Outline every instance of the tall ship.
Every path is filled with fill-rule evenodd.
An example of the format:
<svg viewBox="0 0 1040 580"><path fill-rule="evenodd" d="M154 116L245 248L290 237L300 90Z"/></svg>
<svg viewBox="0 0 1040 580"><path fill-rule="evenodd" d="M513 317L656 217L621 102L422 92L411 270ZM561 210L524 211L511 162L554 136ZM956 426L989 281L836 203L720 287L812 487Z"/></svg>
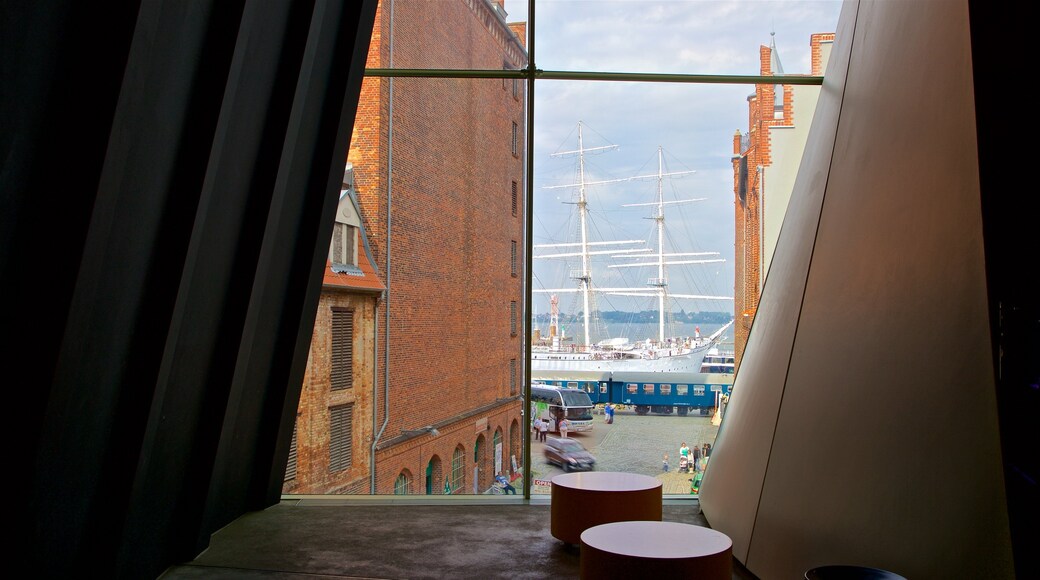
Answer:
<svg viewBox="0 0 1040 580"><path fill-rule="evenodd" d="M583 138L583 125L579 123L577 129L577 150L553 153L553 156L574 156L577 160L577 183L547 187L577 189L576 201L578 240L573 242L534 244L534 259L570 259L579 265L568 273L574 286L557 288L538 288L532 292L550 294L549 333L544 337L537 331L532 344L531 371L607 371L700 372L704 355L717 351L717 346L733 323L732 319L710 334L702 336L697 327L690 335L669 336L667 330L671 301L681 299L733 301L733 297L668 292L668 266L721 263L718 252L665 252L665 206L704 201L704 198L665 201L663 185L666 179L694 173L690 171L665 172L663 150L658 146L656 174L609 180L589 180L586 176L586 155L617 149L616 145L585 148ZM656 238L655 249L645 240L602 241L590 239L589 214L589 186L644 179L656 180L656 198L653 202L625 204L621 207L652 207ZM654 336L636 337L593 337L596 294L656 298L657 330ZM609 257L608 268L636 268L653 269L653 274L643 287L598 287L593 282L592 261ZM576 295L580 301L583 334L570 340L560 330L559 298L561 294Z"/></svg>

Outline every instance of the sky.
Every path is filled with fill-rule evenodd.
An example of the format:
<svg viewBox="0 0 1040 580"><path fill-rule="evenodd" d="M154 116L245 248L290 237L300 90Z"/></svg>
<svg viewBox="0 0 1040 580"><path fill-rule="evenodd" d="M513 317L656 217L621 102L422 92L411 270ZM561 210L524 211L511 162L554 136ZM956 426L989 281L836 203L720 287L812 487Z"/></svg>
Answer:
<svg viewBox="0 0 1040 580"><path fill-rule="evenodd" d="M586 180L621 180L658 172L658 147L662 148L665 172L694 172L662 182L665 200L704 199L665 207L665 252L717 252L726 263L673 266L667 272L670 292L733 297L734 278L733 135L748 132L747 97L755 91L753 85L625 83L540 80L535 87L534 174L534 244L577 242L576 188L549 187L577 184L577 155L553 157L551 153L577 150L577 126L581 122L584 148L617 145L617 149L586 155ZM806 74L810 71L809 37L814 32L834 32L842 3L833 0L627 1L537 1L536 10L535 66L544 70L759 75L759 46L769 44L773 32L783 68L787 74ZM649 207L623 208L621 204L654 202L657 195L657 179L638 179L587 188L590 240L646 240L656 252L656 231ZM567 273L579 263L535 258L533 314L548 314L548 295L536 292L541 289L575 287ZM645 286L647 279L656 276L656 268L604 268L605 260L596 260L593 269L593 284L600 287ZM655 299L599 295L597 307L603 310L655 310ZM732 300L677 300L670 306L677 309L732 312ZM526 2L506 0L507 21L526 21ZM566 314L581 310L574 294L560 294L560 309ZM535 256L551 250L535 250Z"/></svg>

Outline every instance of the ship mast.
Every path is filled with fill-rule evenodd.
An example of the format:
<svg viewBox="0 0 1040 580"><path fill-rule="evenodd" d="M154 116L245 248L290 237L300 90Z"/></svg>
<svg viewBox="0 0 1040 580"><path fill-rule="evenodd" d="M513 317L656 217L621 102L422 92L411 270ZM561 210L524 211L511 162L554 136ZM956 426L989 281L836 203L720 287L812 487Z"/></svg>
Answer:
<svg viewBox="0 0 1040 580"><path fill-rule="evenodd" d="M659 340L662 345L665 339L665 307L667 288L667 280L665 276L664 251L664 217L663 202L663 170L662 147L658 146L658 169L657 192L658 203L656 219L658 238L658 276L656 280L650 280L648 285L658 288L659 316Z"/></svg>
<svg viewBox="0 0 1040 580"><path fill-rule="evenodd" d="M590 337L590 290L591 274L589 264L589 254L587 234L587 200L585 186L585 164L582 131L582 126L579 121L578 128L579 183L579 199L578 203L581 243L581 271L579 281L582 291L584 326L584 344L586 348L591 344Z"/></svg>
<svg viewBox="0 0 1040 580"><path fill-rule="evenodd" d="M584 147L582 130L583 124L579 121L577 128L578 134L578 149L571 151L567 151L551 154L551 157L578 156L579 182L574 184L547 187L546 189L569 187L578 187L578 199L576 203L579 213L580 241L576 244L571 243L534 245L535 248L563 247L579 246L579 252L537 256L540 258L581 257L581 270L571 272L570 278L578 281L578 290L582 296L584 331L584 345L587 349L591 343L591 263L591 255L616 253L618 250L590 251L590 246L597 245L638 244L643 242L636 240L617 242L589 242L587 221L588 217L588 200L586 186L614 182L619 180L596 181L592 182L586 181L585 170L585 154L619 149L617 145L611 145L588 148ZM567 290L546 290L550 292L558 292Z"/></svg>
<svg viewBox="0 0 1040 580"><path fill-rule="evenodd" d="M645 296L657 298L659 315L659 340L662 344L665 340L666 303L668 299L666 265L716 263L725 262L724 258L676 260L672 258L696 256L718 256L719 252L700 252L664 253L664 205L703 201L707 198L664 201L664 178L693 174L694 170L671 172L664 172L663 148L658 146L658 171L654 174L598 181L586 181L584 155L617 149L617 145L585 148L583 142L582 123L578 122L578 149L551 154L551 157L578 156L579 183L545 187L549 189L578 187L577 201L580 232L580 241L576 243L534 244L534 249L576 247L578 251L539 255L534 258L560 258L581 257L581 270L571 270L570 278L578 281L578 289L554 289L534 290L540 293L580 292L582 296L584 328L584 344L587 349L591 344L591 292L591 256L596 255L610 255L614 258L651 258L650 249L645 247L646 240L637 240L593 242L588 241L588 205L587 186L631 181L639 179L655 179L657 183L657 198L654 202L625 204L621 207L656 206L654 217L657 231L657 253L654 261L607 265L611 268L657 266L657 277L648 279L650 291L631 288L599 288L595 291L624 296ZM696 295L672 294L673 297L681 298L721 300L732 300L733 297ZM620 245L643 246L635 249L616 249ZM614 249L590 250L593 246L612 246Z"/></svg>
<svg viewBox="0 0 1040 580"><path fill-rule="evenodd" d="M658 170L656 174L629 178L630 180L651 178L656 180L657 188L657 200L650 203L623 204L623 207L656 206L656 211L652 219L656 222L657 238L657 248L656 261L613 265L607 266L611 268L624 267L657 266L657 277L648 279L647 286L653 289L649 295L657 297L659 320L659 344L663 344L666 339L665 331L666 305L668 295L667 286L666 265L717 263L724 262L724 259L670 260L666 262L666 258L697 256L718 256L719 252L702 252L664 253L665 205L703 201L707 198L697 198L665 202L663 183L665 177L674 177L696 173L692 170L664 173L663 149L660 145L657 152L658 162ZM644 294L636 292L616 292L618 295L639 296ZM696 298L717 299L732 299L731 297L699 296Z"/></svg>

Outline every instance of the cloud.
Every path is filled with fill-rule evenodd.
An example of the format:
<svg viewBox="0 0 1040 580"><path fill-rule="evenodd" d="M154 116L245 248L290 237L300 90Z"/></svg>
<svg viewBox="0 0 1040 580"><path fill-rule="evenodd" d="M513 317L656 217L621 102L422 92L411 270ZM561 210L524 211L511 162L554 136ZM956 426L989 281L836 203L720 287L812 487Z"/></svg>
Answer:
<svg viewBox="0 0 1040 580"><path fill-rule="evenodd" d="M734 133L748 131L748 95L755 91L752 85L547 81L536 83L534 147L535 243L572 236L578 231L570 190L544 188L578 181L574 158L553 158L549 154L577 147L576 126L582 121L585 148L617 143L618 150L586 157L588 179L618 179L655 171L657 146L665 148L671 171L691 169L697 173L668 185L667 196L706 197L706 201L669 208L665 225L671 242L684 251L719 251L728 262L671 268L668 273L671 292L733 295L734 210L733 205L732 142ZM792 2L775 0L633 2L538 0L537 8L536 66L545 70L758 75L760 46L769 44L773 33L786 73L809 72L809 36L813 33L834 31L841 2L828 0ZM653 199L656 183L624 182L590 189L591 235L609 239L645 238L648 245L657 244L652 221L646 219L648 208L621 208L621 204ZM567 276L577 261L535 260L536 288L574 286ZM596 265L593 278L599 283L645 285L649 268L607 269ZM646 306L646 299L609 298L614 307L638 310ZM687 310L730 309L732 302L684 305ZM536 294L535 311L548 312L547 296ZM524 19L513 1L506 2L511 20ZM571 300L561 296L561 306Z"/></svg>

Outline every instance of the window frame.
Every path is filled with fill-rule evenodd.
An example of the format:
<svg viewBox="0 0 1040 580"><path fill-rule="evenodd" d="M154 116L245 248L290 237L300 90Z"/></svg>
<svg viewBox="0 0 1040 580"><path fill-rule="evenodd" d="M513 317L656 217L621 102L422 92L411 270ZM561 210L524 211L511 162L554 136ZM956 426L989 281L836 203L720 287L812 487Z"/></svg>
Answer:
<svg viewBox="0 0 1040 580"><path fill-rule="evenodd" d="M412 479L407 470L402 470L395 479L394 490L394 495L412 495L411 491Z"/></svg>
<svg viewBox="0 0 1040 580"><path fill-rule="evenodd" d="M526 92L516 98L524 100L525 146L521 155L529 156L533 148L534 132L536 82L542 80L640 82L648 83L731 84L751 86L776 83L776 77L755 75L617 72L542 70L537 67L536 35L537 17L535 0L528 0L526 27L527 66L520 69L441 69L365 68L364 77L455 79L501 79L505 90L507 79L514 79L514 86L519 87L518 82L525 82ZM530 210L533 206L534 194L534 163L525 162L524 207L528 209L524 216L524 293L521 304L528 305L532 303L533 239L530 233L534 231L534 220ZM522 440L523 454L524 500L531 499L531 440L525 436ZM823 85L823 76L799 75L784 77L784 86L804 85L817 86ZM529 401L531 394L530 364L522 366L523 398ZM512 148L514 156L521 157L518 124L513 120ZM532 324L529 316L524 316L522 336L531 337ZM524 360L531 359L531 341L525 340L523 344ZM509 324L517 325L514 316ZM676 385L677 395L680 387L686 385Z"/></svg>
<svg viewBox="0 0 1040 580"><path fill-rule="evenodd" d="M450 488L450 493L445 495L461 494L460 490L464 490L466 483L466 470L465 451L463 446L459 443L452 452L452 458L450 476L448 480L448 488Z"/></svg>

